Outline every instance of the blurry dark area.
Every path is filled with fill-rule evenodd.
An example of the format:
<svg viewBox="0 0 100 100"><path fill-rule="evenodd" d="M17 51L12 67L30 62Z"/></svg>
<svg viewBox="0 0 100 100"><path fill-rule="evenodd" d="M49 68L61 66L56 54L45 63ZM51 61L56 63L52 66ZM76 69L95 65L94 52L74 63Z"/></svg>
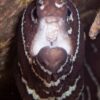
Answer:
<svg viewBox="0 0 100 100"><path fill-rule="evenodd" d="M0 100L21 100L19 93L15 84L15 82L12 76L11 69L12 68L8 69L7 69L4 71L1 72L3 73L0 73L1 75L2 74L2 79L0 79Z"/></svg>
<svg viewBox="0 0 100 100"><path fill-rule="evenodd" d="M20 95L17 88L14 78L13 73L14 73L13 66L17 64L16 61L17 58L16 57L17 52L16 47L15 37L17 33L16 28L18 24L18 22L23 10L32 0L0 0L0 100L21 100ZM86 48L85 46L86 54L86 59L90 65L91 65L93 70L95 71L95 75L96 75L100 83L100 63L100 35L98 35L96 40L91 40L89 37L89 30L95 18L97 13L100 8L100 0L72 0L76 5L79 11L81 19L81 23L84 31L86 35ZM95 52L97 53L94 53Z"/></svg>

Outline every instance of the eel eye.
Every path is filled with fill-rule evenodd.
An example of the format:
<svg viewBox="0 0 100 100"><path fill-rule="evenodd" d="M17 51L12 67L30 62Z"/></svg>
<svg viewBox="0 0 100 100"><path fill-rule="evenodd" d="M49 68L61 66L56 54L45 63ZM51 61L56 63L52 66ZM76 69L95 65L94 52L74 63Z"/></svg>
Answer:
<svg viewBox="0 0 100 100"><path fill-rule="evenodd" d="M71 11L68 7L67 14L67 16L70 17L71 13Z"/></svg>
<svg viewBox="0 0 100 100"><path fill-rule="evenodd" d="M67 22L71 21L72 22L74 20L73 13L70 8L67 8L67 14L66 12Z"/></svg>

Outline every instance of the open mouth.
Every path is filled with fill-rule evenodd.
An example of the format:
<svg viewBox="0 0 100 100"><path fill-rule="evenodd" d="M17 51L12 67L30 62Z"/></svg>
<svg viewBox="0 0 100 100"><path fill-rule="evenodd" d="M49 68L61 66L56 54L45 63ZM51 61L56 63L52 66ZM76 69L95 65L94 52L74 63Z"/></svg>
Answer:
<svg viewBox="0 0 100 100"><path fill-rule="evenodd" d="M44 68L52 72L57 72L60 68L65 62L67 58L67 53L63 48L57 47L52 48L48 47L43 47L45 48L42 48L39 52L37 56L38 63L40 63L43 67L44 65Z"/></svg>
<svg viewBox="0 0 100 100"><path fill-rule="evenodd" d="M47 83L43 82L46 84L47 84L51 85L49 83L52 79L52 83L54 86L57 82L57 84L60 83L56 80L63 80L69 76L72 72L73 71L73 67L72 63L73 64L71 60L71 56L69 55L68 54L64 48L58 47L52 47L52 48L48 46L46 46L42 48L37 55L33 60L35 61L35 65L33 62L33 66L32 69L33 71L36 75L37 76L43 81L44 81L44 79L48 80Z"/></svg>

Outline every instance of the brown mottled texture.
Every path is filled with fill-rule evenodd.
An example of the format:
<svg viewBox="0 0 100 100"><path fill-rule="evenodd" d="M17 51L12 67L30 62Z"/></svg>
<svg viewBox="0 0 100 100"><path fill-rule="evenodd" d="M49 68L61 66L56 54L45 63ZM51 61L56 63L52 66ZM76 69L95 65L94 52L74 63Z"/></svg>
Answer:
<svg viewBox="0 0 100 100"><path fill-rule="evenodd" d="M89 34L90 38L92 39L96 39L97 36L100 32L100 10L97 14L95 19L90 29Z"/></svg>
<svg viewBox="0 0 100 100"><path fill-rule="evenodd" d="M14 59L16 59L15 57L15 53L13 52L17 52L12 49L16 47L15 41L14 43L15 39L14 37L16 33L16 29L19 19L21 15L21 13L23 10L31 0L0 0L0 100L8 100L8 98L11 99L16 99L15 94L18 94L16 90L17 90L14 82L11 68L14 66L12 64ZM12 92L15 91L15 93ZM19 98L20 97L16 98L19 99Z"/></svg>

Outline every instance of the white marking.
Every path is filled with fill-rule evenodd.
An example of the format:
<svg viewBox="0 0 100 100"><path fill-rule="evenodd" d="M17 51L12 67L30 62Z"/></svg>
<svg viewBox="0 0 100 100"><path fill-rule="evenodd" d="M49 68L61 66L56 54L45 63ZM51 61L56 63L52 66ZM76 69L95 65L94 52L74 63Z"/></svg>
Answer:
<svg viewBox="0 0 100 100"><path fill-rule="evenodd" d="M68 34L72 34L72 28L70 27L69 31L68 29Z"/></svg>
<svg viewBox="0 0 100 100"><path fill-rule="evenodd" d="M65 4L65 2L63 2L60 4L56 2L55 1L55 6L58 8L62 8Z"/></svg>
<svg viewBox="0 0 100 100"><path fill-rule="evenodd" d="M26 80L22 77L22 81L25 85L27 90L27 93L30 95L32 95L33 99L38 100L55 100L56 97L49 97L45 99L46 98L42 98L37 94L35 89L31 89L28 85Z"/></svg>
<svg viewBox="0 0 100 100"><path fill-rule="evenodd" d="M32 21L36 24L37 22L37 20L34 16L34 10L37 8L34 7L31 12L31 17Z"/></svg>
<svg viewBox="0 0 100 100"><path fill-rule="evenodd" d="M69 18L68 20L69 17L67 17L67 22L69 22Z"/></svg>
<svg viewBox="0 0 100 100"><path fill-rule="evenodd" d="M56 97L49 97L46 99L42 98L36 93L35 89L31 89L28 85L26 80L22 77L22 81L25 85L28 93L30 95L32 95L33 99L38 100L55 100ZM61 97L57 97L57 100L61 100L64 99L72 94L72 92L76 90L78 81L80 80L80 75L75 81L74 85L73 86L69 86L69 89L64 93L63 93Z"/></svg>
<svg viewBox="0 0 100 100"><path fill-rule="evenodd" d="M93 73L91 67L90 66L86 61L85 59L84 63L86 68L89 73L90 76L97 88L97 94L98 100L100 100L100 85Z"/></svg>
<svg viewBox="0 0 100 100"><path fill-rule="evenodd" d="M18 61L18 66L20 70L21 75L23 76L23 72L21 66L21 65Z"/></svg>
<svg viewBox="0 0 100 100"><path fill-rule="evenodd" d="M43 91L47 94L51 93L50 92L43 89Z"/></svg>
<svg viewBox="0 0 100 100"><path fill-rule="evenodd" d="M57 72L57 73L61 73L59 72L63 71L63 69L67 63L67 59L66 61L60 68ZM71 68L68 74L67 75L67 76L71 74L73 70L73 65L69 67L71 67Z"/></svg>
<svg viewBox="0 0 100 100"><path fill-rule="evenodd" d="M47 80L45 80L35 72L33 68L32 69L37 77L42 81L43 81L44 85L49 88L53 86L58 86L60 82L60 81L65 79L66 75L64 75L56 81L57 82L52 81L49 83L45 81Z"/></svg>
<svg viewBox="0 0 100 100"><path fill-rule="evenodd" d="M57 40L58 29L57 31L55 28L53 34L51 34L52 32L50 31L52 30L48 31L47 38L48 41L53 43L54 42ZM47 28L52 29L52 26L51 26Z"/></svg>
<svg viewBox="0 0 100 100"><path fill-rule="evenodd" d="M28 93L30 95L32 95L33 99L38 100L40 100L40 96L37 94L35 90L30 88L28 85L26 80L22 77L22 81L25 85Z"/></svg>
<svg viewBox="0 0 100 100"><path fill-rule="evenodd" d="M31 50L32 51L30 51L33 56L37 55L38 53L41 49L42 48L46 46L48 46L52 48L55 47L59 47L64 48L69 55L71 55L72 51L71 39L70 38L67 34L66 30L64 28L64 21L61 17L58 22L53 22L49 23L45 20L48 18L44 18L40 20L40 24L39 26L37 34L36 32L36 37L35 35L33 42L32 40ZM53 42L53 45L50 44L50 41L48 41L48 34L52 34L52 37L56 31L57 33L56 32L57 36L57 40ZM52 20L52 17L51 18Z"/></svg>
<svg viewBox="0 0 100 100"><path fill-rule="evenodd" d="M26 10L25 8L22 18L21 28L22 38L24 49L25 55L27 58L30 64L32 64L32 60L31 57L29 57L28 53L25 46L26 42L25 44L26 40L25 42L24 31L24 25L26 22L25 23L24 18L26 11Z"/></svg>
<svg viewBox="0 0 100 100"><path fill-rule="evenodd" d="M69 77L67 76L71 74L73 67L72 65L70 72L67 74L63 75L56 81L51 81L49 84L47 81L37 74L33 67L32 66L32 70L37 77L43 82L45 86L49 88L53 86L58 86L62 80L65 80L65 78Z"/></svg>
<svg viewBox="0 0 100 100"><path fill-rule="evenodd" d="M60 69L57 70L57 73L59 73L63 71L63 69L67 63L68 61L68 57L65 62L60 68Z"/></svg>
<svg viewBox="0 0 100 100"><path fill-rule="evenodd" d="M80 81L80 76L78 76L78 77L75 81L74 85L73 86L69 86L69 88L66 92L62 94L62 96L57 98L57 100L62 100L66 98L67 97L71 96L74 91L76 90L79 79Z"/></svg>
<svg viewBox="0 0 100 100"><path fill-rule="evenodd" d="M32 88L31 90L27 84L27 81L23 78L25 77L22 77L22 81L26 86L27 91L29 94L33 94L34 95L35 94L36 95L35 89L33 92ZM23 76L23 72L20 64L18 61L18 65L22 76ZM32 69L37 77L39 77L41 80L42 81L44 80L35 72L36 71ZM49 92L44 90L45 93L48 94L49 94Z"/></svg>
<svg viewBox="0 0 100 100"><path fill-rule="evenodd" d="M42 11L45 7L45 5L41 5L40 8Z"/></svg>
<svg viewBox="0 0 100 100"><path fill-rule="evenodd" d="M77 8L76 8L78 20L78 32L77 41L77 45L75 53L73 57L73 62L76 60L78 52L79 52L80 39L80 19L79 14Z"/></svg>
<svg viewBox="0 0 100 100"><path fill-rule="evenodd" d="M37 58L36 59L36 60L38 64L42 70L50 75L52 74L52 72L46 69L45 68L45 67L41 65Z"/></svg>

